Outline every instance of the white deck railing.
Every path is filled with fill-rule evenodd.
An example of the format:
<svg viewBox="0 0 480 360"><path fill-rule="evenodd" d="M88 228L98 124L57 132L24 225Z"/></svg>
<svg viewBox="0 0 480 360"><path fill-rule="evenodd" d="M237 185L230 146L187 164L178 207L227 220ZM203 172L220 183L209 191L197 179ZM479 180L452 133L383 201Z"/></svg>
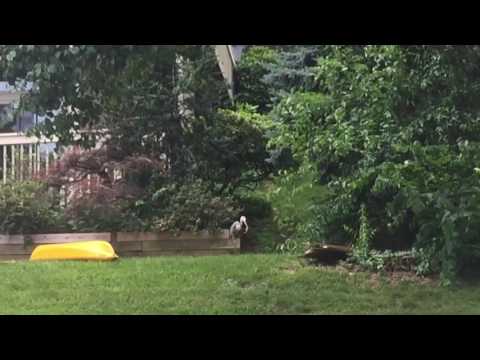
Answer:
<svg viewBox="0 0 480 360"><path fill-rule="evenodd" d="M9 181L18 181L27 180L42 174L48 174L49 168L52 160L56 158L56 153L52 150L56 140L50 140L43 138L31 137L18 133L7 133L5 134L0 134L0 180L4 185Z"/></svg>

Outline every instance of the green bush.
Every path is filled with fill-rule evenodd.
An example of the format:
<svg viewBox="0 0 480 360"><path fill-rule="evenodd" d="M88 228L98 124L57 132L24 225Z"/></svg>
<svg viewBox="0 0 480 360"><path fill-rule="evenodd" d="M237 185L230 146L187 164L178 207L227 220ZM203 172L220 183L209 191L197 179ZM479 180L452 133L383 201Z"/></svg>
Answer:
<svg viewBox="0 0 480 360"><path fill-rule="evenodd" d="M94 189L89 193L71 198L65 208L61 206L58 193L41 182L20 182L0 186L0 234L22 234L75 232L147 231L151 230L166 231L196 231L208 229L215 230L227 228L240 217L241 209L238 203L233 197L216 195L205 182L198 181L175 185L169 185L158 190L151 199L138 200L113 199L110 191Z"/></svg>
<svg viewBox="0 0 480 360"><path fill-rule="evenodd" d="M369 225L374 231L372 249L400 251L414 248L422 253L422 271L440 271L445 284L452 282L461 269L478 259L480 220L479 178L475 170L480 162L480 103L477 96L480 83L480 46L360 46L329 46L318 59L315 69L315 91L291 93L283 97L272 113L276 132L270 143L278 147L289 146L296 160L314 169L316 181L329 187L329 198L315 205L316 220L311 222L313 241L351 243L361 228L360 210L363 204L368 214Z"/></svg>
<svg viewBox="0 0 480 360"><path fill-rule="evenodd" d="M397 272L404 272L415 273L418 275L429 275L432 273L423 273L421 267L419 266L420 260L418 253L411 251L391 252L393 251L381 251L371 250L368 255L368 257L360 258L353 256L347 260L344 264L348 266L354 265L363 270L374 272L388 273Z"/></svg>
<svg viewBox="0 0 480 360"><path fill-rule="evenodd" d="M208 184L200 180L196 180L182 184L170 184L157 190L152 196L150 206L151 210L154 215L151 221L153 229L160 231L193 231L208 230L229 229L232 224L240 218L241 213L241 209L236 201L231 196L225 195L219 196L210 188Z"/></svg>
<svg viewBox="0 0 480 360"><path fill-rule="evenodd" d="M29 182L20 182L10 183L0 186L0 234L29 234L58 231L65 228L65 224L59 198L55 193L48 191L47 187L44 183L31 181Z"/></svg>
<svg viewBox="0 0 480 360"><path fill-rule="evenodd" d="M313 228L309 225L315 221L315 215L313 211L313 206L323 200L327 195L327 189L321 185L315 184L313 174L307 169L302 169L296 172L288 171L282 171L278 177L271 183L265 197L272 203L273 211L273 220L285 239L289 239L293 241L305 242L317 236L312 232Z"/></svg>
<svg viewBox="0 0 480 360"><path fill-rule="evenodd" d="M195 159L191 169L183 176L200 179L218 187L220 192L232 194L239 188L252 187L261 182L270 175L273 169L271 164L266 161L269 157L267 149L267 139L265 135L270 125L268 117L258 114L253 107L240 105L236 110L219 109L216 114L204 119L197 119L192 126L198 128L191 135L196 138L192 151L192 158Z"/></svg>
<svg viewBox="0 0 480 360"><path fill-rule="evenodd" d="M280 176L265 183L260 187L253 191L243 193L240 197L240 201L251 226L251 240L259 250L270 252L278 251L290 253L303 251L308 245L308 240L315 236L309 232L313 229L310 225L315 219L312 206L326 197L327 191L325 187L313 184L313 174L304 168L303 173L282 171Z"/></svg>
<svg viewBox="0 0 480 360"><path fill-rule="evenodd" d="M240 197L238 200L244 210L243 213L248 219L257 220L262 220L270 218L273 215L273 211L271 203L265 199L257 197L252 196L248 197Z"/></svg>

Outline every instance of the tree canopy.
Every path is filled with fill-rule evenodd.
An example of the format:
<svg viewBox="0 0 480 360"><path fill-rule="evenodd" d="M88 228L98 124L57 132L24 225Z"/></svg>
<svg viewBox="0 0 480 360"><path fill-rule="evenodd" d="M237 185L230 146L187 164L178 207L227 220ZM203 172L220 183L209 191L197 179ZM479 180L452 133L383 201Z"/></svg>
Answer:
<svg viewBox="0 0 480 360"><path fill-rule="evenodd" d="M354 243L364 228L371 228L372 247L379 249L402 249L414 247L423 253L423 270L441 267L445 279L451 279L466 265L478 258L480 221L478 164L480 151L480 104L478 96L480 81L480 46L426 46L374 45L332 46L293 47L280 53L264 75L262 82L275 89L270 117L274 125L270 140L271 148L289 148L301 171L315 171L315 183L327 186L330 192L330 200L315 204L317 216L310 228L312 241Z"/></svg>
<svg viewBox="0 0 480 360"><path fill-rule="evenodd" d="M118 159L134 156L145 156L157 159L167 159L171 175L181 179L191 174L215 181L223 182L227 181L240 182L242 170L250 166L253 148L234 151L231 158L224 148L227 144L231 149L244 146L237 136L238 132L223 121L220 109L230 107L228 96L212 47L207 45L3 45L0 49L0 67L6 80L19 86L33 84L22 98L23 105L46 117L45 122L35 130L48 137L56 136L61 144L79 144L86 148L94 146L96 138L91 134L99 131L104 139L107 134L110 155ZM255 129L245 121L240 127L247 134ZM216 166L204 165L211 161L215 162ZM219 175L212 180L212 174Z"/></svg>

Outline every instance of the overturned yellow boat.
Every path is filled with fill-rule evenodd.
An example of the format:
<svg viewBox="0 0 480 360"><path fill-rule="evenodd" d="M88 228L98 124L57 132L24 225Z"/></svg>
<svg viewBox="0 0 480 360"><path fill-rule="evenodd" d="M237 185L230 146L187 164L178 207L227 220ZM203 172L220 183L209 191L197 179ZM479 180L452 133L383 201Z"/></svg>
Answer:
<svg viewBox="0 0 480 360"><path fill-rule="evenodd" d="M110 243L103 241L85 241L87 242L67 243L69 244L42 245L37 247L33 252L30 258L31 261L68 261L72 260L85 261L113 261L119 259Z"/></svg>

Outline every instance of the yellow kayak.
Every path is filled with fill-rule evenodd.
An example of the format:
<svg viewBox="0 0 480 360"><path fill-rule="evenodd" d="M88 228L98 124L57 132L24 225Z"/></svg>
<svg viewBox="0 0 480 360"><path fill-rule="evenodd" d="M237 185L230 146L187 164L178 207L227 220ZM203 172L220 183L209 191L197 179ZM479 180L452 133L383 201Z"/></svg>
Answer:
<svg viewBox="0 0 480 360"><path fill-rule="evenodd" d="M88 241L86 242L81 242L65 244L45 245L38 246L33 252L30 258L31 261L49 261L72 260L80 260L111 261L118 259L118 257L115 252L110 243L103 241Z"/></svg>

